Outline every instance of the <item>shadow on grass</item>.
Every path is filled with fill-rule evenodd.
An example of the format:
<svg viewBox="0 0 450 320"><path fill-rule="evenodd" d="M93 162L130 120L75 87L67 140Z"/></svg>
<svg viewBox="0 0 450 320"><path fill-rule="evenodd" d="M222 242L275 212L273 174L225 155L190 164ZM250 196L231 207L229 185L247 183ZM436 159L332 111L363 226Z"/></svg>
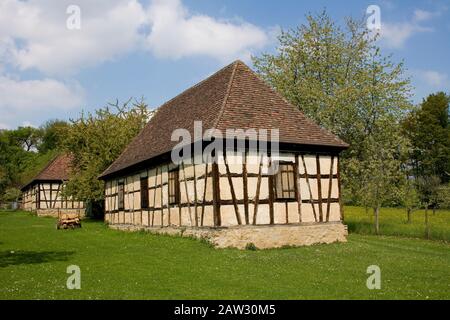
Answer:
<svg viewBox="0 0 450 320"><path fill-rule="evenodd" d="M2 268L14 265L29 264L37 264L49 262L54 261L67 261L69 257L76 252L70 251L41 251L43 252L35 251L16 251L18 252L10 251L0 251L0 268Z"/></svg>

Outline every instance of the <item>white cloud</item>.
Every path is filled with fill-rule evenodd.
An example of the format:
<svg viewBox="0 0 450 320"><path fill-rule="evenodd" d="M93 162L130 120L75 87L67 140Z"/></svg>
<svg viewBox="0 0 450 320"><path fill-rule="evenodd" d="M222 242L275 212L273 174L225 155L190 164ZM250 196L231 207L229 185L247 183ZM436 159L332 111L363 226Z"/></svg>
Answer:
<svg viewBox="0 0 450 320"><path fill-rule="evenodd" d="M401 22L386 22L382 21L382 27L380 32L382 43L386 46L392 48L403 48L407 41L412 37L420 33L428 32L432 32L435 30L431 27L425 26L422 24L429 21L433 18L441 15L442 10L447 10L443 8L441 11L430 11L419 9L415 9L409 21Z"/></svg>
<svg viewBox="0 0 450 320"><path fill-rule="evenodd" d="M408 39L415 35L419 33L428 32L432 32L434 29L427 27L423 27L415 23L407 22L402 23L382 23L382 27L380 32L381 36L381 39L386 46L392 48L402 48L405 44Z"/></svg>
<svg viewBox="0 0 450 320"><path fill-rule="evenodd" d="M450 85L449 77L447 74L432 70L426 70L421 73L424 79L429 86L436 88L441 88Z"/></svg>
<svg viewBox="0 0 450 320"><path fill-rule="evenodd" d="M43 113L78 108L84 103L84 89L74 80L75 74L83 68L91 67L107 61L114 60L132 52L145 51L164 59L175 59L192 56L207 56L223 61L229 61L237 58L248 60L253 51L269 44L272 34L271 30L264 30L241 19L223 20L206 15L189 12L180 0L151 0L144 5L138 0L51 0L0 0L0 128L22 123L25 119L31 123L37 122L33 117L42 118ZM71 30L67 29L67 7L73 4L79 5L81 12L81 30ZM36 80L25 80L20 78L23 71L31 71Z"/></svg>
<svg viewBox="0 0 450 320"><path fill-rule="evenodd" d="M437 14L433 13L435 12L425 11L427 10L416 9L414 12L414 20L419 22L421 21L425 21L430 19Z"/></svg>
<svg viewBox="0 0 450 320"><path fill-rule="evenodd" d="M73 0L0 0L0 60L18 70L36 69L48 75L65 75L79 71L79 69L115 59L130 52L145 49L162 58L178 58L195 55L206 55L222 60L249 56L252 49L260 48L269 42L265 31L249 23L242 21L219 20L203 14L191 14L179 0L152 0L146 8L137 0L80 0L75 2L81 9L81 30L69 30L66 26L66 22L70 15L66 13L67 6L73 4Z"/></svg>
<svg viewBox="0 0 450 320"><path fill-rule="evenodd" d="M188 56L197 55L209 56L223 60L228 60L236 58L248 59L252 49L260 48L267 44L269 39L265 31L249 23L240 21L219 20L205 15L197 14L191 14L182 4L179 0L153 0L148 10L148 14L150 25L150 31L146 40L148 49L159 57L176 59Z"/></svg>
<svg viewBox="0 0 450 320"><path fill-rule="evenodd" d="M76 83L65 83L57 81L53 79L31 80L22 80L0 75L0 113L2 116L2 120L17 122L16 119L21 118L32 119L33 116L40 116L44 113L64 110L68 111L74 108L79 108L84 102L84 90ZM9 127L9 125L4 124L3 126Z"/></svg>
<svg viewBox="0 0 450 320"><path fill-rule="evenodd" d="M68 72L78 71L80 67L91 66L101 62L113 59L136 48L140 41L139 29L144 22L145 17L143 8L137 0L98 0L94 1L82 0L76 2L81 10L81 30L69 30L66 26L66 21L70 15L66 13L67 7L74 1L66 0L61 1L41 0L31 0L26 2L17 0L1 0L0 5L0 56L14 66L20 70L35 68L47 74L64 74Z"/></svg>

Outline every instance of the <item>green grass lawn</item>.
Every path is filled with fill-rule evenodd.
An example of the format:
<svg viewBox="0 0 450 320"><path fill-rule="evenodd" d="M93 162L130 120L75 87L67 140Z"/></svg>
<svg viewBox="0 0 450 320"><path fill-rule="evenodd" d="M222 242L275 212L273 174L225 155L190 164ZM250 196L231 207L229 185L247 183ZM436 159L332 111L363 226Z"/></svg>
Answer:
<svg viewBox="0 0 450 320"><path fill-rule="evenodd" d="M424 210L415 211L412 215L412 222L407 224L407 219L406 210L401 208L382 208L380 211L380 233L383 235L408 237L417 238L425 238L425 217ZM370 234L375 234L374 225L374 218L372 209L366 213L365 209L361 207L355 207L347 206L345 209L345 222L348 226L349 232L367 235ZM439 210L433 215L431 210L429 210L430 238L436 240L442 240L450 243L450 211Z"/></svg>
<svg viewBox="0 0 450 320"><path fill-rule="evenodd" d="M23 212L1 212L0 217L0 299L187 299L409 299L450 299L450 245L437 241L354 234L350 235L347 243L284 249L249 251L241 251L233 249L217 250L197 240L165 236L157 236L144 233L127 233L108 229L100 222L84 222L81 230L56 230L54 218L39 218ZM366 286L366 270L369 265L379 265L382 276L382 290L368 290ZM73 263L81 268L81 290L67 290L66 285L67 276L66 268Z"/></svg>

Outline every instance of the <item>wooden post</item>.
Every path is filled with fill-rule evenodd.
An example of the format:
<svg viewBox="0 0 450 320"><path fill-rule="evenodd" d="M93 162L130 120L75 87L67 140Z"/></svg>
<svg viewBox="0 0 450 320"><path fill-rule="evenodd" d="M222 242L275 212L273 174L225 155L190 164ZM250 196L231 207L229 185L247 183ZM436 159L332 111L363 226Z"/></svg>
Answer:
<svg viewBox="0 0 450 320"><path fill-rule="evenodd" d="M152 214L151 225L153 228L154 224L154 217L156 209L156 193L158 182L157 184L158 170L160 168L156 167L155 173L155 177L154 192L154 196L153 207ZM149 213L150 215L150 211L149 209ZM150 225L150 220L149 223Z"/></svg>
<svg viewBox="0 0 450 320"><path fill-rule="evenodd" d="M273 174L270 174L268 178L269 196L269 210L270 220L270 224L274 224L274 178ZM272 167L273 164L271 158L270 161L270 166Z"/></svg>
<svg viewBox="0 0 450 320"><path fill-rule="evenodd" d="M202 199L202 203L201 222L201 226L205 225L204 224L204 220L205 206L206 199L207 185L209 173L208 172L209 168L209 164L207 161L205 171L204 186L204 190Z"/></svg>
<svg viewBox="0 0 450 320"><path fill-rule="evenodd" d="M245 152L244 155L244 159L242 167L243 179L243 188L244 208L245 222L248 226L249 222L249 211L248 192L248 182L247 163L247 152Z"/></svg>
<svg viewBox="0 0 450 320"><path fill-rule="evenodd" d="M259 201L260 191L262 176L262 158L259 162L258 178L257 182L256 191L254 202L253 224L254 225L256 225L258 208Z"/></svg>
<svg viewBox="0 0 450 320"><path fill-rule="evenodd" d="M189 218L191 226L193 226L192 218L192 214L191 210L190 201L188 193L187 180L185 169L184 161L182 162L183 174L184 183L185 187L186 197L188 208Z"/></svg>
<svg viewBox="0 0 450 320"><path fill-rule="evenodd" d="M339 157L336 157L337 163L337 169L338 187L338 196L339 200L340 214L341 222L345 221L344 220L344 213L342 199L341 185L340 168L340 161Z"/></svg>
<svg viewBox="0 0 450 320"><path fill-rule="evenodd" d="M217 162L213 159L212 167L212 171L213 193L213 200L214 222L214 226L217 227L221 225L220 201L220 183L219 178L220 180L219 170Z"/></svg>
<svg viewBox="0 0 450 320"><path fill-rule="evenodd" d="M196 168L195 170L196 164L195 166L195 162L193 159L193 165L194 183L194 208L195 214L194 212L195 220L195 226L198 227L198 214L197 210L198 204L197 185Z"/></svg>
<svg viewBox="0 0 450 320"><path fill-rule="evenodd" d="M299 171L299 164L298 155L296 155L295 158L294 174L295 184L296 202L297 200L298 207L299 223L303 222L302 221L301 202L300 182L298 171Z"/></svg>
<svg viewBox="0 0 450 320"><path fill-rule="evenodd" d="M239 208L237 204L237 201L233 183L232 181L231 174L228 163L227 162L226 154L224 155L224 159L226 170L227 176L229 184L234 208L237 221L238 225L240 225L242 224L240 215Z"/></svg>
<svg viewBox="0 0 450 320"><path fill-rule="evenodd" d="M163 169L161 166L161 171L160 188L161 189L160 196L161 214L161 228L164 224L164 215L163 194Z"/></svg>
<svg viewBox="0 0 450 320"><path fill-rule="evenodd" d="M318 199L319 205L318 203L319 209L319 221L322 222L323 220L323 215L322 200L322 196L321 177L320 162L320 158L318 154L316 156L316 171L318 190Z"/></svg>
<svg viewBox="0 0 450 320"><path fill-rule="evenodd" d="M329 183L328 191L327 206L326 218L326 222L329 222L330 208L330 202L332 190L333 173L334 165L334 156L331 156L330 172Z"/></svg>
<svg viewBox="0 0 450 320"><path fill-rule="evenodd" d="M167 197L168 205L167 203L168 213L168 226L172 225L171 224L171 215L170 198L169 182L170 176L169 169L169 165L167 165L167 176L168 174L167 180Z"/></svg>

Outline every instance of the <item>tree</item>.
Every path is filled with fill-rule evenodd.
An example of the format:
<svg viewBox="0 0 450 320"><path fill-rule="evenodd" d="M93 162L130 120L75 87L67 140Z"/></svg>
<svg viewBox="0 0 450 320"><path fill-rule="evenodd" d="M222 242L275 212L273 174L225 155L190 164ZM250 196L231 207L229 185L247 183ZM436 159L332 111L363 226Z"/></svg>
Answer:
<svg viewBox="0 0 450 320"><path fill-rule="evenodd" d="M42 137L41 142L38 147L39 152L44 153L48 152L49 150L53 150L61 147L61 144L64 140L70 125L66 122L61 120L49 120L40 128L42 132Z"/></svg>
<svg viewBox="0 0 450 320"><path fill-rule="evenodd" d="M398 121L411 107L409 99L411 92L409 81L404 75L404 68L402 63L397 64L392 62L389 56L383 56L379 47L376 46L376 36L371 35L363 22L348 18L344 30L337 26L324 10L321 14L307 16L307 23L287 32L283 31L278 39L279 43L276 54L264 54L260 57L253 57L255 68L262 77L288 100L321 125L330 130L355 147L360 139L371 133L380 113L390 113Z"/></svg>
<svg viewBox="0 0 450 320"><path fill-rule="evenodd" d="M425 235L426 239L430 239L430 232L428 212L429 208L433 205L433 213L436 207L436 199L438 199L439 190L440 186L440 180L438 176L422 176L417 179L417 184L420 196L421 202L425 208Z"/></svg>
<svg viewBox="0 0 450 320"><path fill-rule="evenodd" d="M29 152L24 149L23 140L16 138L23 134L16 131L22 131L21 127L18 130L4 130L0 132L0 195L3 194L8 187L19 187L21 183L20 175L23 171L27 161L34 156L35 152Z"/></svg>
<svg viewBox="0 0 450 320"><path fill-rule="evenodd" d="M427 176L434 175L439 177L444 184L450 181L450 130L449 111L450 97L441 91L437 93L429 95L426 99L424 99L420 106L410 113L403 123L403 129L405 134L410 140L412 144L411 165L414 169L415 176Z"/></svg>
<svg viewBox="0 0 450 320"><path fill-rule="evenodd" d="M405 207L407 215L407 223L411 223L412 221L411 217L414 210L420 206L420 199L416 184L413 178L407 177L402 185L401 192L401 204Z"/></svg>
<svg viewBox="0 0 450 320"><path fill-rule="evenodd" d="M41 141L42 137L42 131L36 128L28 126L29 127L21 127L11 132L11 138L17 141L18 145L22 146L26 151L36 151L38 146Z"/></svg>
<svg viewBox="0 0 450 320"><path fill-rule="evenodd" d="M358 186L358 196L365 201L364 204L372 208L374 216L374 227L376 235L380 234L380 226L379 221L380 209L385 202L393 197L400 198L401 192L401 186L400 182L403 176L402 167L408 146L406 141L402 141L400 137L395 136L400 134L392 127L386 124L385 131L378 127L373 136L365 140L366 145L363 148L363 153L360 159L352 158L348 160L348 172L352 174L356 177L353 183L354 187Z"/></svg>
<svg viewBox="0 0 450 320"><path fill-rule="evenodd" d="M438 201L441 208L443 208L450 209L450 184L446 184L448 185L442 185L439 187L438 194Z"/></svg>
<svg viewBox="0 0 450 320"><path fill-rule="evenodd" d="M363 22L348 18L344 28L337 26L324 10L320 15L307 15L307 23L289 31L283 31L279 37L279 45L276 54L264 54L260 57L253 57L254 65L260 75L289 101L311 118L349 143L351 147L341 155L342 181L343 187L349 189L354 201L370 206L374 209L377 232L379 207L393 196L398 196L399 184L403 162L407 157L409 145L407 139L400 134L400 123L406 113L412 108L410 100L411 92L410 80L405 76L404 63L394 63L390 56L384 56L376 44L377 36L370 33Z"/></svg>
<svg viewBox="0 0 450 320"><path fill-rule="evenodd" d="M71 153L74 157L72 174L65 188L64 193L78 200L86 201L91 204L99 201L104 198L104 183L97 178L120 154L128 144L142 129L148 120L151 113L143 101L136 101L131 104L130 100L122 105L117 102L106 107L95 111L94 113L82 113L79 119L71 121L64 144L66 151Z"/></svg>
<svg viewBox="0 0 450 320"><path fill-rule="evenodd" d="M62 135L59 128L64 126L62 121L50 122L38 129L30 127L20 127L14 130L0 130L0 198L10 198L11 190L18 190L19 187L30 180L34 176L56 155L57 143L56 139L60 139ZM58 129L58 136L56 133Z"/></svg>

